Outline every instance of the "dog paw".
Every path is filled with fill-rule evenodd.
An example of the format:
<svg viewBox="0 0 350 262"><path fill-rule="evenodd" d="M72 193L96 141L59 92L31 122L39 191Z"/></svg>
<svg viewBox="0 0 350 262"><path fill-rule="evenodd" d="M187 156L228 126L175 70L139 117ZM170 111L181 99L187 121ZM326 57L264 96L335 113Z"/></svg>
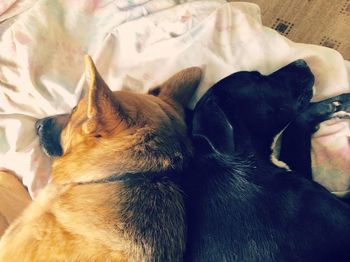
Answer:
<svg viewBox="0 0 350 262"><path fill-rule="evenodd" d="M312 130L312 132L316 132L319 128L320 123L333 118L350 119L350 93L340 95L322 101L310 103L309 107L302 113L298 117L295 121L296 125L305 129Z"/></svg>

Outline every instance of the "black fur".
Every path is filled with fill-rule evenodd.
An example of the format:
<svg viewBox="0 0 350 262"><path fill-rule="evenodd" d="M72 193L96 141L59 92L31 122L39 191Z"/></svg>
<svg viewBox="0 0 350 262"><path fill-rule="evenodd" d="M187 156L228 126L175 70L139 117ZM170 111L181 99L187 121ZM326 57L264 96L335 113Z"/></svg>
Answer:
<svg viewBox="0 0 350 262"><path fill-rule="evenodd" d="M194 110L192 132L194 147L194 159L186 177L185 190L187 195L188 239L185 261L336 261L350 261L350 208L317 184L274 165L270 160L271 151L270 147L274 137L280 131L301 112L306 108L312 95L313 75L304 61L298 60L265 77L257 72L238 72L227 77L213 86L199 102Z"/></svg>
<svg viewBox="0 0 350 262"><path fill-rule="evenodd" d="M306 110L299 115L286 129L283 133L280 155L279 159L287 163L290 168L309 179L312 179L311 160L310 154L311 146L311 138L314 132L316 132L319 124L324 121L332 118L334 114L341 111L348 112L350 111L350 93L346 93L319 102L311 103Z"/></svg>

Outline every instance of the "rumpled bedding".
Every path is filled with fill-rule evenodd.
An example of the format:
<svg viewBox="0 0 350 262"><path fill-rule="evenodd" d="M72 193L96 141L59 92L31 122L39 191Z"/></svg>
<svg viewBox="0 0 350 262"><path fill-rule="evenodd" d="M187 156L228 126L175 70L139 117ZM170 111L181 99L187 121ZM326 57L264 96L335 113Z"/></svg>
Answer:
<svg viewBox="0 0 350 262"><path fill-rule="evenodd" d="M199 88L189 106L193 106L209 87L222 78L234 72L244 70L257 70L264 74L268 74L297 59L305 59L316 76L314 102L349 91L350 64L336 51L325 47L292 42L271 29L262 26L259 6L247 3L228 3L222 1L130 0L86 0L82 1L62 0L3 0L0 5L0 168L12 170L20 177L33 198L49 180L51 160L41 152L38 139L35 133L34 124L37 119L51 115L70 112L84 93L86 88L83 74L83 55L87 53L93 57L102 76L113 90L132 90L136 92L144 92L160 83L179 70L191 66L203 67L204 75ZM350 155L346 153L350 131L348 120L342 120L342 132L329 134L326 139L313 141L313 148L324 148L312 158L316 177L322 177L319 181L331 191L342 192L347 190L349 185ZM337 157L340 153L345 164L340 166L332 164ZM322 125L319 131L327 133L329 125ZM339 148L328 150L330 144L338 143ZM335 174L342 179L336 180L330 173ZM332 181L330 187L327 181Z"/></svg>

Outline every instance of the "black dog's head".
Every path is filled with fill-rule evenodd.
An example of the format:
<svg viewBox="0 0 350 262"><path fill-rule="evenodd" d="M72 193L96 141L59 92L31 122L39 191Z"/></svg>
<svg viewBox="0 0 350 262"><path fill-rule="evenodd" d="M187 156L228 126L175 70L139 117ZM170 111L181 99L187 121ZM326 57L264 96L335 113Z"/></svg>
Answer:
<svg viewBox="0 0 350 262"><path fill-rule="evenodd" d="M235 73L223 79L214 85L202 98L198 103L194 111L193 126L192 134L203 147L203 141L206 140L209 145L216 150L225 152L234 145L242 144L246 139L253 139L252 143L260 143L264 141L270 146L274 137L303 110L307 107L312 96L312 89L314 81L314 77L306 63L302 60L298 60L290 64L267 76L263 75L258 72L241 72Z"/></svg>

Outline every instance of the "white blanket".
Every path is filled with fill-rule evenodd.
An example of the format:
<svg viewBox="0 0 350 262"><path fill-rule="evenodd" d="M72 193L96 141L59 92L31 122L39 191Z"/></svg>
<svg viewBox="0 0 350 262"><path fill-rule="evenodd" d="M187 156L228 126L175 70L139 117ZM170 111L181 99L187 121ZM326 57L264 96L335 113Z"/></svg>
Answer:
<svg viewBox="0 0 350 262"><path fill-rule="evenodd" d="M225 1L193 1L176 5L180 1L170 0L88 0L82 1L60 0L5 0L3 7L0 3L0 38L0 167L15 171L21 178L33 196L48 182L50 170L50 160L42 153L33 127L36 119L55 114L69 112L84 92L85 86L83 79L83 56L86 52L93 56L101 74L113 90L123 89L144 92L153 86L158 84L180 69L194 65L202 67L205 71L201 84L191 103L192 107L209 87L222 78L234 72L242 70L257 70L264 74L268 74L297 59L302 58L306 60L316 77L314 101L349 91L349 75L350 67L338 52L328 48L312 45L294 43L274 31L262 25L258 6L247 3L225 3ZM347 137L349 127L342 137Z"/></svg>

